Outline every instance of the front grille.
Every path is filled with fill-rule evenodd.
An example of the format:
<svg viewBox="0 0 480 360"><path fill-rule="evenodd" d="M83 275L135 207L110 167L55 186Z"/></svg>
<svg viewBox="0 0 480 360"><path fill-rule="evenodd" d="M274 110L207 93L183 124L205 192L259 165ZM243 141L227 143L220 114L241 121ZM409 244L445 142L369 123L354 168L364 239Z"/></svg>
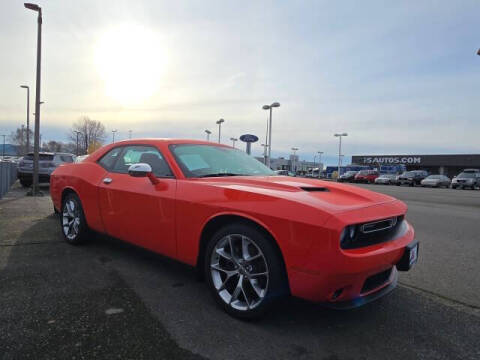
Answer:
<svg viewBox="0 0 480 360"><path fill-rule="evenodd" d="M364 247L376 244L393 240L404 235L407 230L407 225L403 215L401 216L361 224L351 225L356 228L354 237L345 241L341 242L341 249L352 249Z"/></svg>
<svg viewBox="0 0 480 360"><path fill-rule="evenodd" d="M385 284L389 279L391 274L392 268L388 269L388 270L378 273L367 278L362 288L361 293L365 293L375 289Z"/></svg>

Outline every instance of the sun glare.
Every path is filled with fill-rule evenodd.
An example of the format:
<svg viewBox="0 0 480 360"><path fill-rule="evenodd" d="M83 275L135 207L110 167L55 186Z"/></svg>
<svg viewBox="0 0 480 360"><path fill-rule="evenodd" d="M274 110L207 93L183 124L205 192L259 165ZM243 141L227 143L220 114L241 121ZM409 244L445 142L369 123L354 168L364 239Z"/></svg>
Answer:
<svg viewBox="0 0 480 360"><path fill-rule="evenodd" d="M104 33L97 42L95 50L95 61L97 69L104 82L106 95L123 105L131 105L141 103L154 94L166 65L165 54L157 34L139 25L123 25L112 29Z"/></svg>

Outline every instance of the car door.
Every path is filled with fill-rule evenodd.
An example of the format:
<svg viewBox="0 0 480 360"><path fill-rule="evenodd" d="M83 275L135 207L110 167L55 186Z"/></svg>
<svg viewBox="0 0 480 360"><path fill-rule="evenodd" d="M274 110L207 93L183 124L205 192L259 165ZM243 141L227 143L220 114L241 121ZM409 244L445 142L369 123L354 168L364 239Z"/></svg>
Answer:
<svg viewBox="0 0 480 360"><path fill-rule="evenodd" d="M99 200L103 222L107 232L110 235L165 255L175 257L176 253L176 248L174 232L174 220L176 180L159 150L153 146L143 145L130 145L120 148L115 160L107 170L108 172L99 184ZM133 177L128 174L128 166L139 162L147 163L152 167L152 171L160 182L154 185L147 177Z"/></svg>

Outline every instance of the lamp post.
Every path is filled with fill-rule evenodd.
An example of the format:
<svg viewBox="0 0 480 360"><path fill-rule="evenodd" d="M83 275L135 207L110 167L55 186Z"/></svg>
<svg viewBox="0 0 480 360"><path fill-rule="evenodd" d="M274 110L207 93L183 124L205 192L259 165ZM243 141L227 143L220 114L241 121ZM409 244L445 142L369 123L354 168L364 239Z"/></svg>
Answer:
<svg viewBox="0 0 480 360"><path fill-rule="evenodd" d="M30 97L29 90L29 86L25 85L22 85L19 87L27 89L27 117L26 122L27 130L26 149L27 154L29 150L30 139L29 130L30 129L29 122L29 112L30 114L29 105L29 101Z"/></svg>
<svg viewBox="0 0 480 360"><path fill-rule="evenodd" d="M319 154L319 161L318 159L319 165L318 167L319 171L319 180L321 177L321 171L320 167L321 161L321 157L324 152L320 151L316 152ZM323 167L322 165L322 169L323 171Z"/></svg>
<svg viewBox="0 0 480 360"><path fill-rule="evenodd" d="M36 75L35 121L34 138L34 153L33 180L32 195L34 196L38 194L38 181L39 159L39 153L40 121L40 100L41 96L40 92L41 86L41 42L42 20L42 12L41 7L35 4L29 3L24 3L25 8L37 12L37 52Z"/></svg>
<svg viewBox="0 0 480 360"><path fill-rule="evenodd" d="M264 161L265 166L267 163L267 151L268 145L266 144L261 144L261 145L264 149L263 153Z"/></svg>
<svg viewBox="0 0 480 360"><path fill-rule="evenodd" d="M221 124L226 120L222 119L218 119L220 120L216 121L216 125L217 123L219 127L218 138L218 143L221 143Z"/></svg>
<svg viewBox="0 0 480 360"><path fill-rule="evenodd" d="M293 171L296 175L296 151L300 149L297 149L299 148L293 147L290 149L293 151L292 164L292 173Z"/></svg>
<svg viewBox="0 0 480 360"><path fill-rule="evenodd" d="M234 149L235 147L235 143L238 139L233 137L229 139L232 141L233 147Z"/></svg>
<svg viewBox="0 0 480 360"><path fill-rule="evenodd" d="M333 135L336 137L339 137L339 156L338 165L338 169L337 180L340 176L341 160L342 158L341 151L342 137L347 136L349 135L346 133L337 133Z"/></svg>
<svg viewBox="0 0 480 360"><path fill-rule="evenodd" d="M480 49L478 49L477 54L478 55L480 56Z"/></svg>
<svg viewBox="0 0 480 360"><path fill-rule="evenodd" d="M267 166L270 167L271 157L271 146L272 126L272 108L279 107L280 107L280 103L276 102L275 102L270 105L265 105L261 108L269 111L268 134L268 140L267 144L268 148L268 153Z"/></svg>
<svg viewBox="0 0 480 360"><path fill-rule="evenodd" d="M76 134L76 154L78 157L79 153L79 144L78 135L82 133L79 131L74 130L74 131Z"/></svg>
<svg viewBox="0 0 480 360"><path fill-rule="evenodd" d="M206 137L206 141L210 141L210 137L211 131L207 129L205 129Z"/></svg>
<svg viewBox="0 0 480 360"><path fill-rule="evenodd" d="M115 133L118 131L116 130L112 130L112 143L115 143Z"/></svg>
<svg viewBox="0 0 480 360"><path fill-rule="evenodd" d="M132 130L129 130L129 139L132 139Z"/></svg>

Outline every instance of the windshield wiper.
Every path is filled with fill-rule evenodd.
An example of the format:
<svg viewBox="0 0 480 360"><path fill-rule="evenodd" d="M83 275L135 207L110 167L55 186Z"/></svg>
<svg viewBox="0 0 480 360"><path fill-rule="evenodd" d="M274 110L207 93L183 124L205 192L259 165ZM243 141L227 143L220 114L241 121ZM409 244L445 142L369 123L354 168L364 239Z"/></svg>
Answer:
<svg viewBox="0 0 480 360"><path fill-rule="evenodd" d="M212 174L207 174L198 176L199 178L210 177L220 177L237 176L249 176L245 174L231 173L210 173Z"/></svg>

